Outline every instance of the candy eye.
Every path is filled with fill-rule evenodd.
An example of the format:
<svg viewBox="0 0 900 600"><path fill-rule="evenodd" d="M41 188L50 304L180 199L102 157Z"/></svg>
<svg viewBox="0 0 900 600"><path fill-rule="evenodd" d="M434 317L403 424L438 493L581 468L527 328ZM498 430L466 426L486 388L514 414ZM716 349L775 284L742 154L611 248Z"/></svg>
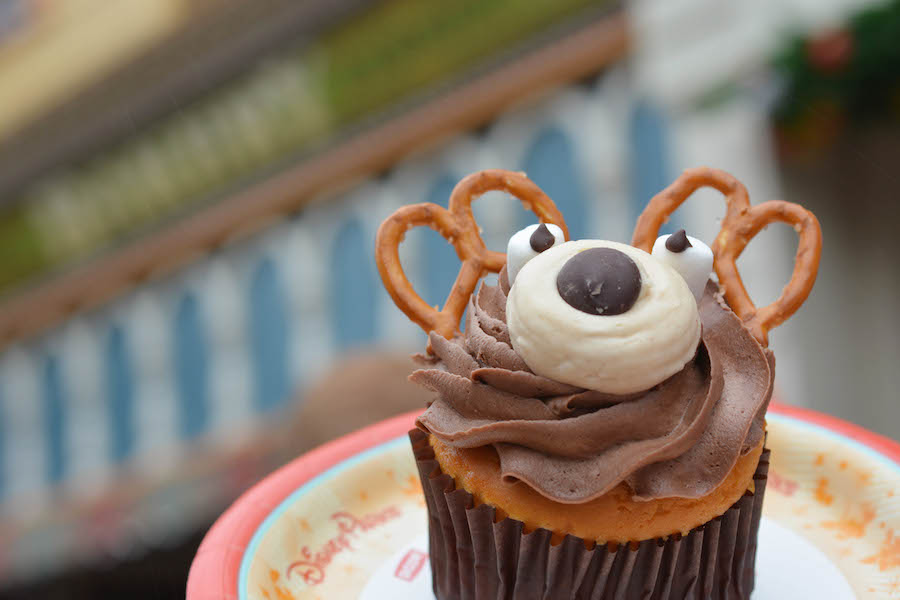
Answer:
<svg viewBox="0 0 900 600"><path fill-rule="evenodd" d="M676 270L686 282L698 304L702 297L713 267L713 254L710 248L700 240L686 235L683 229L673 234L660 236L655 242L652 249L652 256L661 262L670 266Z"/></svg>
<svg viewBox="0 0 900 600"><path fill-rule="evenodd" d="M641 289L641 276L640 271L634 261L624 253L613 248L602 247L584 250L568 260L559 272L556 282L559 294L569 305L585 313L608 316L621 314L629 310L638 299Z"/></svg>
<svg viewBox="0 0 900 600"><path fill-rule="evenodd" d="M519 231L510 238L507 249L507 276L511 286L521 268L530 260L552 247L565 242L565 237L561 228L553 224L546 224L543 223L529 226Z"/></svg>

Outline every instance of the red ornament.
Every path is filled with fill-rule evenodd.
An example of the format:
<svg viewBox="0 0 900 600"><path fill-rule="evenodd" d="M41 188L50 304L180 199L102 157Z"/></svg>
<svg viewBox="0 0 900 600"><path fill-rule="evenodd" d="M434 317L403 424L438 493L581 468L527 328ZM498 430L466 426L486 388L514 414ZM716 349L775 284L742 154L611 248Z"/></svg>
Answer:
<svg viewBox="0 0 900 600"><path fill-rule="evenodd" d="M849 63L852 57L854 49L854 40L850 32L845 29L840 29L828 32L809 40L807 44L807 55L810 62L817 70L826 73L835 73L844 69Z"/></svg>

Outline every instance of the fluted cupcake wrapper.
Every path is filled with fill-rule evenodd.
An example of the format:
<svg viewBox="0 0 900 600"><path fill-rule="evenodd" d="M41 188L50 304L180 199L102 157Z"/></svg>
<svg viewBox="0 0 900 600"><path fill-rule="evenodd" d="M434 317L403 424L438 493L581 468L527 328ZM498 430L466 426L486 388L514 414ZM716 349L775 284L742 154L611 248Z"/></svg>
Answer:
<svg viewBox="0 0 900 600"><path fill-rule="evenodd" d="M423 488L429 514L429 542L434 591L438 600L553 599L615 600L748 599L753 588L757 537L768 468L769 451L764 449L754 477L755 493L748 492L724 514L684 535L623 545L592 545L570 534L560 544L551 544L552 532L542 528L525 534L523 522L507 517L495 522L496 509L483 504L476 507L471 494L455 485L454 479L442 471L424 432L415 429L409 433Z"/></svg>

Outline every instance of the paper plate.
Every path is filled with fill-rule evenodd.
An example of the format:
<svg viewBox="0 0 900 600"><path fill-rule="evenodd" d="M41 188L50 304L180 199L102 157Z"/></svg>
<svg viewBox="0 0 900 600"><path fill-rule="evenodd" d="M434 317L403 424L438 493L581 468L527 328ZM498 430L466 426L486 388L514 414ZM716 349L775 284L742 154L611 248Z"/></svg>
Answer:
<svg viewBox="0 0 900 600"><path fill-rule="evenodd" d="M345 598L407 600L431 600L425 505L407 437L416 413L394 418L334 441L288 464L242 496L212 527L196 555L188 580L187 600L319 600ZM900 599L900 444L845 422L812 411L779 405L769 410L768 427L772 459L760 533L755 600L792 598L849 599Z"/></svg>

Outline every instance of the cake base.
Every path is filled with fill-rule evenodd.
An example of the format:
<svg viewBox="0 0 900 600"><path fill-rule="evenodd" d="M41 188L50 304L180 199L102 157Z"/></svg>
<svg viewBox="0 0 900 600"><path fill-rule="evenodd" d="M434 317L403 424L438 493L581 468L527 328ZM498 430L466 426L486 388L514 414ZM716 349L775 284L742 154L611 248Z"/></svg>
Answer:
<svg viewBox="0 0 900 600"><path fill-rule="evenodd" d="M757 536L767 475L769 451L764 449L754 476L754 493L748 492L721 516L690 531L687 535L622 544L599 545L570 535L557 544L552 544L553 533L543 528L527 532L522 522L511 518L498 518L494 508L486 504L476 506L471 493L457 488L454 479L442 471L424 431L412 430L409 434L422 483L429 516L429 545L435 597L439 600L475 599L480 600L509 599L518 600L552 598L638 600L677 599L748 600L753 588Z"/></svg>
<svg viewBox="0 0 900 600"><path fill-rule="evenodd" d="M508 482L503 479L499 457L493 447L456 448L431 435L428 439L443 472L454 478L456 486L472 493L476 504L488 504L496 508L498 513L523 522L527 530L543 528L556 532L553 543L559 542L564 536L557 532L564 532L584 539L618 543L666 537L679 533L685 536L693 529L722 514L741 498L748 489L753 489L753 479L764 445L763 439L745 455L740 456L722 483L706 495L698 498L661 498L643 501L634 501L630 487L623 482L604 495L580 504L565 504L548 499L522 481Z"/></svg>

